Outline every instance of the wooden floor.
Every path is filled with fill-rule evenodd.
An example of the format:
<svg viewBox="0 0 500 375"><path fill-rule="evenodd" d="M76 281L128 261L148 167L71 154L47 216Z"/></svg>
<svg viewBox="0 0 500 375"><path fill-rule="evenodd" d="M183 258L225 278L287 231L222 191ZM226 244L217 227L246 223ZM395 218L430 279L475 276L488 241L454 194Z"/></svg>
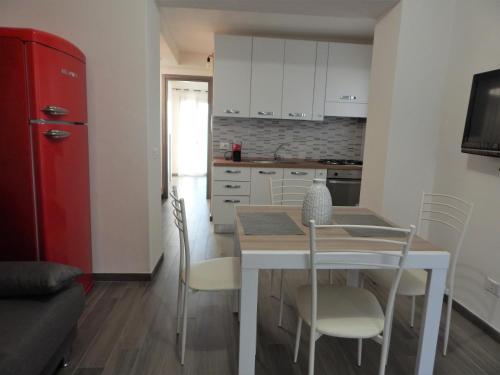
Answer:
<svg viewBox="0 0 500 375"><path fill-rule="evenodd" d="M164 206L164 225L163 232L165 259L157 277L153 282L99 282L88 297L84 313L80 320L70 368L59 371L58 375L159 374L228 375L237 373L238 341L238 319L232 312L232 296L228 293L197 293L190 296L186 363L184 367L179 365L175 321L178 261L178 235L171 219L169 205ZM276 327L279 301L271 295L269 271L260 274L258 340L256 372L263 375L277 374L298 375L307 373L307 344L309 331L304 328L298 365L291 362L295 334L296 318L293 308L293 288L306 280L304 272L288 271L286 275L286 304L283 329ZM437 355L435 374L458 375L500 374L500 345L454 311L448 356ZM195 259L232 255L232 235L215 235L210 221L208 203L205 198L205 178L182 178L177 181L180 196L186 198L192 252ZM365 341L362 367L356 367L356 341L323 337L317 343L316 374L377 374L380 346L372 341ZM397 305L387 373L400 375L413 373L418 340L418 318L415 330L408 327L409 301L400 296ZM343 275L338 273L336 282L343 283ZM382 292L375 291L383 303L385 296ZM442 330L438 347L442 349ZM273 294L279 292L277 282Z"/></svg>

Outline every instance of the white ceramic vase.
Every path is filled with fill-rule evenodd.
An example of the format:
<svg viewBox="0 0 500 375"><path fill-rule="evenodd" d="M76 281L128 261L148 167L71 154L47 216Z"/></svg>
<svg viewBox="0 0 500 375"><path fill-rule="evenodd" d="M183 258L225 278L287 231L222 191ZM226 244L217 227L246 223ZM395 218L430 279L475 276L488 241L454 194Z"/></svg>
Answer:
<svg viewBox="0 0 500 375"><path fill-rule="evenodd" d="M312 184L305 196L302 209L302 224L309 227L309 220L315 220L315 225L327 225L332 223L332 211L333 211L331 195L323 179L314 179Z"/></svg>

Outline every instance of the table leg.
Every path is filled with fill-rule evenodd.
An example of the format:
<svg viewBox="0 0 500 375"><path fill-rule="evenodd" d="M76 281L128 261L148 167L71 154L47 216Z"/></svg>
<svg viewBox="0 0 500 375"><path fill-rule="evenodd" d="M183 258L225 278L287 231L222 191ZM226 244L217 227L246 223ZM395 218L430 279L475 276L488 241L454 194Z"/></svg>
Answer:
<svg viewBox="0 0 500 375"><path fill-rule="evenodd" d="M425 301L421 326L419 345L415 374L420 375L429 375L433 373L438 336L441 317L443 298L445 289L447 269L433 269L428 272Z"/></svg>
<svg viewBox="0 0 500 375"><path fill-rule="evenodd" d="M241 281L240 333L239 342L239 375L255 375L256 338L257 318L258 282L258 269L246 269L242 268Z"/></svg>

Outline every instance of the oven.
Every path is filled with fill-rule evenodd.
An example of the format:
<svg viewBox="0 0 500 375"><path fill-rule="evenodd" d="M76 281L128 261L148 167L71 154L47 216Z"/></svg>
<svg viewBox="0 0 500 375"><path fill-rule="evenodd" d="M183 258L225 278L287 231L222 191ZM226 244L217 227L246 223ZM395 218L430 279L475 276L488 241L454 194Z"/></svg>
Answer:
<svg viewBox="0 0 500 375"><path fill-rule="evenodd" d="M332 202L334 206L359 206L360 192L361 178L362 170L344 170L328 169L327 174L327 185L332 197Z"/></svg>

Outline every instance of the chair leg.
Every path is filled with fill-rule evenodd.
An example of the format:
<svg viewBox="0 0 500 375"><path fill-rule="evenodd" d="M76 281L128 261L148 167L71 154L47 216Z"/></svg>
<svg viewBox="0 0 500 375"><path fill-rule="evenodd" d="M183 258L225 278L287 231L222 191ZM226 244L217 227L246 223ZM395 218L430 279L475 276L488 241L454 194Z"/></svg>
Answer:
<svg viewBox="0 0 500 375"><path fill-rule="evenodd" d="M176 332L178 336L179 335L181 331L182 314L182 310L181 309L183 305L183 295L182 291L183 285L182 281L179 277L178 293L177 302L177 328Z"/></svg>
<svg viewBox="0 0 500 375"><path fill-rule="evenodd" d="M357 363L358 367L361 367L362 359L362 351L363 339L359 338L361 339L358 339L358 352Z"/></svg>
<svg viewBox="0 0 500 375"><path fill-rule="evenodd" d="M389 346L388 334L390 334L391 333L384 332L384 336L382 346L381 358L380 360L379 375L385 375L385 371L387 363L388 352Z"/></svg>
<svg viewBox="0 0 500 375"><path fill-rule="evenodd" d="M414 326L415 312L416 296L412 296L411 313L410 323L410 327L413 328Z"/></svg>
<svg viewBox="0 0 500 375"><path fill-rule="evenodd" d="M281 327L282 327L283 314L284 302L284 272L282 269L280 273L281 274L280 287L280 294L279 298L280 302L279 313L279 317L278 326Z"/></svg>
<svg viewBox="0 0 500 375"><path fill-rule="evenodd" d="M308 375L314 375L315 352L315 341L316 343L315 336L315 332L311 332L309 347L309 360L308 371Z"/></svg>
<svg viewBox="0 0 500 375"><path fill-rule="evenodd" d="M274 295L273 294L274 277L274 274L275 270L273 270L275 269L271 270L270 281L270 296Z"/></svg>
<svg viewBox="0 0 500 375"><path fill-rule="evenodd" d="M453 302L452 293L448 294L447 307L447 312L445 325L444 342L443 351L443 355L446 356L447 354L447 350L449 339L451 320L452 306Z"/></svg>
<svg viewBox="0 0 500 375"><path fill-rule="evenodd" d="M181 365L184 365L185 355L186 340L187 334L187 319L188 311L187 313L188 307L188 289L189 289L187 285L184 285L183 296L183 323L182 328L181 349Z"/></svg>
<svg viewBox="0 0 500 375"><path fill-rule="evenodd" d="M294 357L293 362L296 363L297 363L298 358L298 354L300 342L301 335L302 323L303 321L301 317L299 315L296 333L296 337L294 353Z"/></svg>

